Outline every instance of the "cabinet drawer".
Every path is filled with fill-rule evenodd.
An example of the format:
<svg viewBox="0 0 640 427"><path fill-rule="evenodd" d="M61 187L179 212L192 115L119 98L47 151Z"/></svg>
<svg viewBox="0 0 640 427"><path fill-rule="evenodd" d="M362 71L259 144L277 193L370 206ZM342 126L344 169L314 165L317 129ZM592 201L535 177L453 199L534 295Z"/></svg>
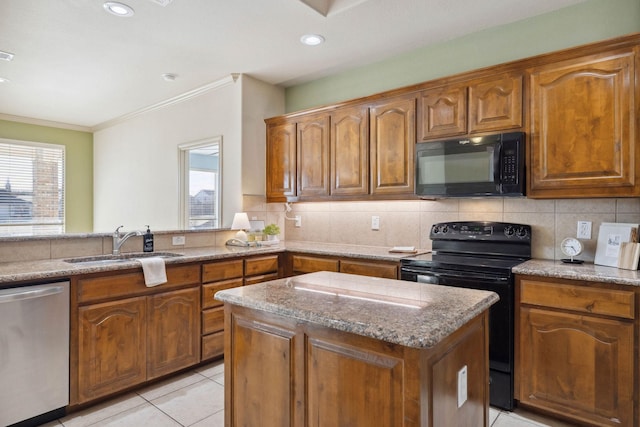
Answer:
<svg viewBox="0 0 640 427"><path fill-rule="evenodd" d="M224 354L224 332L219 332L202 337L202 360L204 360L219 356Z"/></svg>
<svg viewBox="0 0 640 427"><path fill-rule="evenodd" d="M319 271L328 271L339 272L339 260L315 257L296 255L292 255L292 261L293 271L296 273L309 273Z"/></svg>
<svg viewBox="0 0 640 427"><path fill-rule="evenodd" d="M218 308L209 309L202 312L202 334L205 335L214 332L222 331L224 328L224 307L216 307Z"/></svg>
<svg viewBox="0 0 640 427"><path fill-rule="evenodd" d="M398 266L393 264L384 264L368 262L345 260L340 261L340 272L345 273L376 277L384 278L397 279L398 277Z"/></svg>
<svg viewBox="0 0 640 427"><path fill-rule="evenodd" d="M273 273L255 276L245 278L245 285L250 285L272 280L278 279L279 277L278 273L276 272L277 273Z"/></svg>
<svg viewBox="0 0 640 427"><path fill-rule="evenodd" d="M238 278L243 276L243 262L242 258L237 260L216 262L214 263L203 264L202 269L202 279L203 283Z"/></svg>
<svg viewBox="0 0 640 427"><path fill-rule="evenodd" d="M167 267L166 271L167 277L167 283L154 287L150 288L145 285L144 276L142 272L138 272L123 274L107 275L98 277L82 278L77 281L78 296L78 302L82 303L105 299L112 299L129 296L156 293L189 285L199 284L200 280L199 265L189 265L187 266L175 266Z"/></svg>
<svg viewBox="0 0 640 427"><path fill-rule="evenodd" d="M237 279L234 279L206 284L202 286L202 308L204 309L213 307L222 306L223 302L219 301L214 298L216 292L221 290L233 288L238 287L243 285L243 281L241 277Z"/></svg>
<svg viewBox="0 0 640 427"><path fill-rule="evenodd" d="M278 261L279 257L277 255L268 256L255 258L250 258L245 260L245 276L250 276L263 274L277 272L278 270Z"/></svg>
<svg viewBox="0 0 640 427"><path fill-rule="evenodd" d="M634 293L630 291L596 288L566 284L559 284L525 279L521 282L521 303L571 310L581 312L633 319L635 315Z"/></svg>

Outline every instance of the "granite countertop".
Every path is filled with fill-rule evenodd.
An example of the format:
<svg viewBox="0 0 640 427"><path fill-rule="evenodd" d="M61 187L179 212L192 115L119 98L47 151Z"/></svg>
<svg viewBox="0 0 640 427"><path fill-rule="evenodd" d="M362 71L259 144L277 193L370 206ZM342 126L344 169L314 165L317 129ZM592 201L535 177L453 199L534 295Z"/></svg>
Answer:
<svg viewBox="0 0 640 427"><path fill-rule="evenodd" d="M281 242L275 245L256 247L217 246L196 248L182 248L156 251L159 253L168 252L181 255L165 258L165 263L169 265L193 262L198 262L242 256L279 253L287 250L304 253L345 257L356 257L375 260L398 261L402 258L414 254L398 253L390 253L388 248L353 245L307 242ZM16 262L10 262L0 263L0 285L15 282L24 282L66 278L74 275L122 270L141 267L136 259L132 258L126 261L98 265L92 264L70 263L62 259L50 259ZM78 257L71 256L65 259Z"/></svg>
<svg viewBox="0 0 640 427"><path fill-rule="evenodd" d="M512 272L516 274L529 275L564 279L599 282L635 286L640 286L640 274L638 270L628 270L605 266L597 265L591 263L577 264L567 264L560 261L546 260L529 260L512 268Z"/></svg>
<svg viewBox="0 0 640 427"><path fill-rule="evenodd" d="M334 329L414 348L432 348L446 337L498 301L498 295L492 292L460 288L453 288L434 285L329 272L318 272L216 292L215 298L228 303L305 321Z"/></svg>

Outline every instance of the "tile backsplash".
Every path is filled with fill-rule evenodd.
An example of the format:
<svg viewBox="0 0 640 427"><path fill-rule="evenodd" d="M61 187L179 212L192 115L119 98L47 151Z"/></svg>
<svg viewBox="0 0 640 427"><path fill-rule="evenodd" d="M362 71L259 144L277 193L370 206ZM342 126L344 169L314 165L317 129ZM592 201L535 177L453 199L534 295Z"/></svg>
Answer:
<svg viewBox="0 0 640 427"><path fill-rule="evenodd" d="M474 220L485 221L498 221L532 225L532 257L542 259L559 259L564 257L558 246L565 237L576 236L578 221L592 221L592 239L583 239L585 250L579 258L592 262L594 258L599 227L602 222L621 222L640 223L640 199L574 199L540 200L521 198L489 198L484 199L449 199L434 201L419 200L411 201L335 202L297 203L291 205L293 209L289 216L301 215L302 227L295 227L293 221L284 220L285 207L283 203L268 204L261 207L267 216L279 222L284 231L284 238L290 240L380 246L414 246L427 249L431 249L431 242L428 236L431 225L438 222ZM374 215L380 217L380 230L371 230L371 222ZM258 200L251 200L245 208L261 206Z"/></svg>

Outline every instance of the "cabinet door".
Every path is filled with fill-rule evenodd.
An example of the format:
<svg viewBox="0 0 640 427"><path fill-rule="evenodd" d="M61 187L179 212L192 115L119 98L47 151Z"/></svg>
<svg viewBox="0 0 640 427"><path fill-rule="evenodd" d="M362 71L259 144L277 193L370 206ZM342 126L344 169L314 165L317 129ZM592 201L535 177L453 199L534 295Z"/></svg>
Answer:
<svg viewBox="0 0 640 427"><path fill-rule="evenodd" d="M286 329L278 325L267 324L263 319L256 320L249 316L232 315L231 320L231 331L227 332L227 339L230 343L231 352L225 359L225 400L229 405L225 410L225 426L235 426L285 427L297 425L292 418L297 406L304 405L299 399L300 391L294 385L297 378L293 371L304 364L294 363L295 330Z"/></svg>
<svg viewBox="0 0 640 427"><path fill-rule="evenodd" d="M492 79L473 82L469 87L469 133L503 130L521 127L523 114L522 103L523 90L522 75L513 76L507 75Z"/></svg>
<svg viewBox="0 0 640 427"><path fill-rule="evenodd" d="M300 120L297 124L297 144L298 166L298 196L303 197L329 196L329 115L320 115L318 116L313 116Z"/></svg>
<svg viewBox="0 0 640 427"><path fill-rule="evenodd" d="M415 121L416 101L415 96L380 102L370 109L370 156L371 178L371 193L375 195L404 194L414 194L414 181Z"/></svg>
<svg viewBox="0 0 640 427"><path fill-rule="evenodd" d="M360 107L340 109L331 114L331 195L368 195L368 167L369 163L368 150L368 109L365 105Z"/></svg>
<svg viewBox="0 0 640 427"><path fill-rule="evenodd" d="M534 68L530 72L531 99L530 110L531 131L530 135L531 157L529 197L558 197L627 196L640 194L637 172L639 161L634 115L634 56L632 51L619 51L604 55L595 55Z"/></svg>
<svg viewBox="0 0 640 427"><path fill-rule="evenodd" d="M79 316L78 335L78 398L81 403L139 384L146 380L146 297L137 297L106 303L89 305L78 309Z"/></svg>
<svg viewBox="0 0 640 427"><path fill-rule="evenodd" d="M520 347L519 367L520 371L520 402L566 416L570 416L581 423L591 423L604 426L629 426L633 425L634 355L633 323L590 316L532 308L525 306L521 308Z"/></svg>
<svg viewBox="0 0 640 427"><path fill-rule="evenodd" d="M420 93L418 100L418 141L424 141L432 139L467 134L467 86L460 86L458 87L443 87L426 90Z"/></svg>
<svg viewBox="0 0 640 427"><path fill-rule="evenodd" d="M340 261L340 272L344 273L393 279L398 279L398 264L394 263L374 262L350 260L344 259Z"/></svg>
<svg viewBox="0 0 640 427"><path fill-rule="evenodd" d="M199 362L200 358L200 288L191 288L150 296L148 300L148 380L192 365Z"/></svg>
<svg viewBox="0 0 640 427"><path fill-rule="evenodd" d="M288 197L294 197L297 195L296 160L296 123L284 123L282 124L268 124L267 129L266 165L267 171L266 182L267 202L281 202L286 201Z"/></svg>

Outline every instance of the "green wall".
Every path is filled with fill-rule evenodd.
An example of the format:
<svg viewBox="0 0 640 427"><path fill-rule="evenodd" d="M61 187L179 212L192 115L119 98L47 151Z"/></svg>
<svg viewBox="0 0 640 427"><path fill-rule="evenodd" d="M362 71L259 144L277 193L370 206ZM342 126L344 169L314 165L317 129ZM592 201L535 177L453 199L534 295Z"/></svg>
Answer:
<svg viewBox="0 0 640 427"><path fill-rule="evenodd" d="M435 45L422 48L382 61L286 89L285 93L286 111L290 112L365 96L462 72L511 61L632 33L640 31L640 0L590 0L574 6L507 25L488 29Z"/></svg>
<svg viewBox="0 0 640 427"><path fill-rule="evenodd" d="M65 212L67 233L85 233L93 231L93 133L8 121L0 119L0 138L58 144L65 146L66 166L65 186L66 190L66 201Z"/></svg>

